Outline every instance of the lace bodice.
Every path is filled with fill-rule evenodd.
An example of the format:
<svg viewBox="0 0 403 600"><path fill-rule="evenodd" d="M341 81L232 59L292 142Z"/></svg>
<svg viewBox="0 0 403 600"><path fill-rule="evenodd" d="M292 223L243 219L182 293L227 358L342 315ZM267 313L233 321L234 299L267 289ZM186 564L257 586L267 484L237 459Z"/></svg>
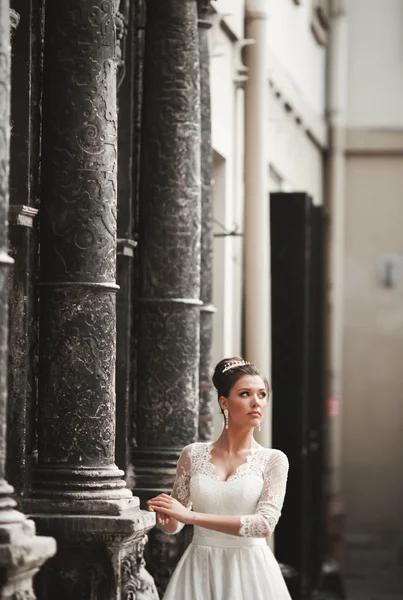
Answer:
<svg viewBox="0 0 403 600"><path fill-rule="evenodd" d="M273 532L280 516L285 494L288 471L288 459L280 450L260 448L252 449L246 462L240 465L226 481L220 481L215 472L215 467L211 461L212 444L197 442L184 448L178 461L176 476L172 496L188 508L192 506L195 511L210 514L221 514L241 517L239 536L263 538L270 536ZM195 527L195 535L222 536L227 538L232 536ZM177 532L182 528L180 523Z"/></svg>

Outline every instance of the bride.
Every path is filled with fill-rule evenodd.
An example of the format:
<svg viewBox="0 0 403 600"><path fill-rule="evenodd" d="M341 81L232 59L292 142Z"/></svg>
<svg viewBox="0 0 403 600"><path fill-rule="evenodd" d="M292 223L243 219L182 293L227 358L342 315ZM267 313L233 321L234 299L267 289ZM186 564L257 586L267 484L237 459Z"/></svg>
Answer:
<svg viewBox="0 0 403 600"><path fill-rule="evenodd" d="M194 443L184 448L179 458L172 496L163 493L148 501L149 510L156 512L157 524L166 534L178 533L186 523L194 525L193 539L177 566L164 596L164 600L291 600L279 567L266 541L273 532L280 516L285 494L289 461L281 451L262 447L254 439L252 430L260 425L267 407L269 388L268 382L260 375L256 366L238 357L221 360L216 367L213 379L226 425L219 439L212 443Z"/></svg>

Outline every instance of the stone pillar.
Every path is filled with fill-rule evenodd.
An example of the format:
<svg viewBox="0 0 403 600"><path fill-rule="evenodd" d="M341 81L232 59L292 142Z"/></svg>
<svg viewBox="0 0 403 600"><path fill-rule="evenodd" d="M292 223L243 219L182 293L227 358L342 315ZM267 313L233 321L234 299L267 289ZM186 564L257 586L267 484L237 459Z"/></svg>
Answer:
<svg viewBox="0 0 403 600"><path fill-rule="evenodd" d="M212 351L213 315L215 311L213 304L213 213L211 115L209 30L212 24L209 20L210 8L210 0L198 0L199 18L199 44L201 115L201 172L202 194L201 198L202 212L201 249L201 285L200 296L203 303L200 314L200 355L199 374L200 396L199 419L199 440L206 441L211 440L213 435L213 391L214 387L211 380L212 374Z"/></svg>
<svg viewBox="0 0 403 600"><path fill-rule="evenodd" d="M26 495L30 487L35 443L34 426L35 365L33 349L37 340L37 334L34 315L35 307L34 282L37 244L34 230L34 220L38 211L31 206L14 204L9 206L9 249L14 261L9 274L9 306L10 314L9 337L8 374L7 458L7 478L12 484L17 495Z"/></svg>
<svg viewBox="0 0 403 600"><path fill-rule="evenodd" d="M70 498L69 508L92 512L102 501L132 504L133 500L114 462L115 444L115 424L116 282L116 241L117 139L114 0L90 0L84 3L63 0L46 6L44 62L41 207L40 220L40 339L38 445L38 463L35 476L34 496L52 499L55 504Z"/></svg>
<svg viewBox="0 0 403 600"><path fill-rule="evenodd" d="M117 340L116 373L116 460L119 467L127 471L131 459L129 449L131 402L132 364L131 346L132 338L132 298L134 253L136 244L133 233L133 212L135 207L136 183L137 170L134 166L134 91L136 74L134 67L134 55L136 47L135 32L136 13L134 3L130 3L125 0L120 0L120 7L122 28L121 43L121 66L118 70L118 126L118 209L117 232L118 237L117 254L117 281L119 288L117 295Z"/></svg>
<svg viewBox="0 0 403 600"><path fill-rule="evenodd" d="M117 134L116 95L116 12L118 3L114 0L60 0L46 4L44 49L42 154L40 228L40 268L38 462L34 475L32 498L26 501L40 531L53 533L58 542L58 554L41 573L36 585L40 599L121 599L135 593L131 588L155 597L152 581L141 577L141 559L137 560L145 533L154 523L151 514L139 510L138 501L125 486L121 471L115 464L116 246Z"/></svg>
<svg viewBox="0 0 403 600"><path fill-rule="evenodd" d="M11 11L12 30L11 93L11 112L12 132L10 144L10 178L9 187L10 195L8 244L10 253L15 262L9 273L9 314L8 393L7 459L7 478L18 496L26 495L29 489L33 463L36 459L35 415L36 407L36 353L37 345L36 293L34 287L37 277L37 208L34 207L38 197L40 146L40 95L41 75L40 57L42 41L38 35L43 12L33 1L13 0L12 4L15 11Z"/></svg>
<svg viewBox="0 0 403 600"><path fill-rule="evenodd" d="M32 588L32 578L43 562L55 553L55 543L53 539L35 537L35 524L14 508L17 503L10 497L14 489L5 481L5 467L7 420L6 408L7 404L8 301L7 294L8 269L12 261L7 252L7 214L8 206L10 123L10 14L8 0L0 0L0 7L0 539L0 598L5 599L23 598L30 600L35 598Z"/></svg>
<svg viewBox="0 0 403 600"><path fill-rule="evenodd" d="M171 491L178 455L185 445L197 439L199 414L200 253L201 215L200 150L200 98L197 0L148 0L145 45L141 165L140 184L138 334L137 447L133 457L136 492L145 499L161 491ZM163 590L184 547L183 536L165 536L155 529L146 562L156 579L159 592Z"/></svg>

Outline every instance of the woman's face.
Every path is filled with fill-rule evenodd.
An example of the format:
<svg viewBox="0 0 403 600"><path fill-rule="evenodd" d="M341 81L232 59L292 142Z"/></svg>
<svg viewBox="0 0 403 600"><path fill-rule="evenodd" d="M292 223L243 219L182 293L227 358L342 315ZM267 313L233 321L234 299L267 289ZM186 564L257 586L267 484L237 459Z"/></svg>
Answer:
<svg viewBox="0 0 403 600"><path fill-rule="evenodd" d="M229 411L229 423L239 427L257 427L262 420L267 407L267 391L263 379L257 375L245 375L238 379L231 390L228 398L220 397L220 404L223 409L227 408Z"/></svg>

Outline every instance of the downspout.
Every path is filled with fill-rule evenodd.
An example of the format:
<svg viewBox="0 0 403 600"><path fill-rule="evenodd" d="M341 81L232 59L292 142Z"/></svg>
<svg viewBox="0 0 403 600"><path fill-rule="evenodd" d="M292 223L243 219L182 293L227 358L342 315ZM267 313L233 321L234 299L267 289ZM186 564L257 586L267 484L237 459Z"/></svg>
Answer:
<svg viewBox="0 0 403 600"><path fill-rule="evenodd" d="M270 375L271 361L270 277L270 226L269 219L268 158L267 133L268 123L268 49L267 45L268 33L268 0L246 0L246 39L254 39L256 43L247 48L248 79L245 83L245 195L244 218L244 304L245 326L245 355L248 360L257 364L263 374ZM271 446L271 410L269 405L261 430L256 437L263 446Z"/></svg>
<svg viewBox="0 0 403 600"><path fill-rule="evenodd" d="M328 552L337 571L342 561L341 545L343 516L341 471L342 466L343 337L344 315L344 267L345 245L346 158L347 87L348 83L347 70L348 63L347 46L347 25L346 0L331 0L330 30L328 64L328 97L327 114L329 130L329 136L327 212L329 219L328 244L327 349L327 426L328 430L327 473L328 477L327 488L328 497L327 514Z"/></svg>

